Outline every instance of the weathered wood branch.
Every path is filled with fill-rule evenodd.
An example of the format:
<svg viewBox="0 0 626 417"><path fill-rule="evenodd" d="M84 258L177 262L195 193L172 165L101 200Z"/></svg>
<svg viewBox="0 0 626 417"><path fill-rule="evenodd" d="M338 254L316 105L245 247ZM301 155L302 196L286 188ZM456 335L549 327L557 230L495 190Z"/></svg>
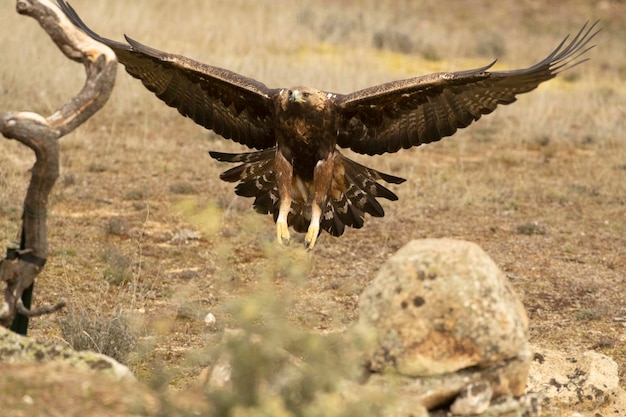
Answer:
<svg viewBox="0 0 626 417"><path fill-rule="evenodd" d="M22 295L26 289L32 286L36 277L43 269L48 253L46 221L47 215L48 197L59 175L59 150L58 139L70 132L104 106L114 86L117 60L114 53L107 47L94 41L75 27L50 0L18 0L16 7L18 13L32 17L37 20L54 42L69 59L82 63L86 71L86 81L81 91L48 117L29 112L14 112L0 113L0 132L6 139L15 139L34 151L36 158L25 200L22 219L22 237L19 249L8 249L6 258L0 262L0 281L6 283L4 299L0 309L0 326L9 327L17 313L30 317L53 312L63 307L63 301L54 306L45 306L31 311L22 301Z"/></svg>

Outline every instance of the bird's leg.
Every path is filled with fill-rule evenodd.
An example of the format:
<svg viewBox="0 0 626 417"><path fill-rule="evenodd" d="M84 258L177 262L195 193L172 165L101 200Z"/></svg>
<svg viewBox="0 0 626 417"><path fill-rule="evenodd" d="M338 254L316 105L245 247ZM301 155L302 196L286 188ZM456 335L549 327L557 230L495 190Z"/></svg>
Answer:
<svg viewBox="0 0 626 417"><path fill-rule="evenodd" d="M275 159L275 170L278 190L280 198L279 211L276 222L277 238L278 242L287 245L290 240L290 234L288 228L288 216L291 206L291 186L293 174L293 166L285 157L279 148L277 149Z"/></svg>
<svg viewBox="0 0 626 417"><path fill-rule="evenodd" d="M314 169L313 183L314 187L314 197L311 203L311 220L305 238L305 244L309 249L313 249L315 243L320 231L320 224L322 213L322 209L325 205L332 180L334 161L332 152L324 159L318 161Z"/></svg>
<svg viewBox="0 0 626 417"><path fill-rule="evenodd" d="M283 244L288 245L290 241L290 234L288 228L287 217L290 210L291 200L288 196L287 198L281 198L279 209L279 214L276 222L277 230L277 238L278 242Z"/></svg>
<svg viewBox="0 0 626 417"><path fill-rule="evenodd" d="M320 222L322 210L318 203L314 200L311 205L311 220L307 232L305 236L305 245L309 249L313 249L320 230Z"/></svg>

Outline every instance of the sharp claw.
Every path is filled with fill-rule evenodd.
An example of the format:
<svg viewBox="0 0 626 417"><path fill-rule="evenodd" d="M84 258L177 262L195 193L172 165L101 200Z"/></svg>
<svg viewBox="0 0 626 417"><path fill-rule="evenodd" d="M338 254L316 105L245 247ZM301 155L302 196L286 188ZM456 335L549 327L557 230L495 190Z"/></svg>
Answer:
<svg viewBox="0 0 626 417"><path fill-rule="evenodd" d="M280 244L287 245L290 243L290 234L289 232L287 223L285 222L278 221L276 224L277 228L277 240Z"/></svg>
<svg viewBox="0 0 626 417"><path fill-rule="evenodd" d="M305 245L309 251L313 249L319 234L319 227L311 226L309 226L307 233L305 237Z"/></svg>

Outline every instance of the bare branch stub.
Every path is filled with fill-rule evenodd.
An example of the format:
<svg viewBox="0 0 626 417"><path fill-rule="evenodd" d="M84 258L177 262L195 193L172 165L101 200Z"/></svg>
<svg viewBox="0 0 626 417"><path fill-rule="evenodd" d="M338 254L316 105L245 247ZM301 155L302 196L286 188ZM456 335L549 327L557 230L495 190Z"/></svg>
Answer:
<svg viewBox="0 0 626 417"><path fill-rule="evenodd" d="M105 46L92 40L75 27L50 0L18 0L16 6L17 12L35 18L67 58L83 63L85 67L87 78L82 90L48 117L29 112L14 112L0 113L0 132L5 138L17 140L34 151L36 158L24 204L22 223L22 241L19 248L8 249L6 258L0 261L0 282L6 283L3 302L0 308L0 326L9 327L17 312L28 317L51 313L63 307L63 301L54 306L44 306L30 311L22 302L22 293L32 285L36 277L44 267L48 252L46 224L48 197L59 175L59 150L58 139L70 132L103 107L114 86L117 60L113 52Z"/></svg>

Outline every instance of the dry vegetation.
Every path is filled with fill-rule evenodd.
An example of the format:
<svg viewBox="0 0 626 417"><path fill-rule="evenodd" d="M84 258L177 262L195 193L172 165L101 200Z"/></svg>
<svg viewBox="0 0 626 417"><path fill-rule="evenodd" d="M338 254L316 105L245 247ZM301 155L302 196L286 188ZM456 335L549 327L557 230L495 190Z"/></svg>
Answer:
<svg viewBox="0 0 626 417"><path fill-rule="evenodd" d="M358 296L387 257L410 240L428 237L450 237L478 242L509 276L529 312L533 344L572 351L591 349L613 356L620 364L621 380L626 381L626 48L625 3L616 1L561 2L503 1L495 8L487 1L426 2L392 1L167 1L75 0L71 3L88 24L107 37L118 39L124 32L143 43L252 76L271 86L309 85L331 91L347 92L378 83L434 71L477 67L499 57L498 69L530 65L550 52L567 33L575 33L586 20L602 19L603 30L591 55L592 60L442 142L391 155L356 159L409 180L393 188L401 200L383 203L387 213L384 219L368 219L363 230L349 230L339 239L322 234L314 252L308 254L296 244L284 249L275 246L272 220L252 212L250 200L235 197L232 185L220 182L219 173L227 168L208 157L208 150L238 151L242 148L198 127L161 103L120 69L116 89L106 108L61 142L62 174L52 195L49 225L51 255L35 287L35 304L54 303L63 297L70 303L67 312L32 320L31 336L71 343L116 354L145 380L153 380L165 368L172 386L185 387L213 357L199 352L215 346L225 328L242 326L237 318L257 315L279 293L282 313L266 316L269 321L285 318L295 327L327 333L344 329L356 320ZM48 114L79 89L83 81L82 68L64 59L33 21L15 15L12 2L5 2L0 11L0 111L27 110ZM17 241L21 205L33 156L15 142L3 141L0 156L0 240ZM216 326L206 326L203 319L209 311L217 317ZM112 349L105 341L121 337Z"/></svg>

